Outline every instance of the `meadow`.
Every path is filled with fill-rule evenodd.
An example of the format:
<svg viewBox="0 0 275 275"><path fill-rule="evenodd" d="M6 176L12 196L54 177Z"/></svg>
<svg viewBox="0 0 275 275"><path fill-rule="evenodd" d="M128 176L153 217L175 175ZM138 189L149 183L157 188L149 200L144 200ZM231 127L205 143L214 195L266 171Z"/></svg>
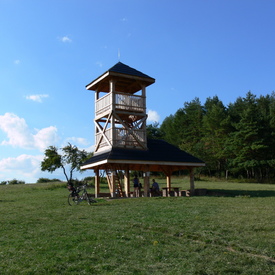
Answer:
<svg viewBox="0 0 275 275"><path fill-rule="evenodd" d="M275 185L210 181L198 181L195 188L206 188L211 192L208 196L135 198L112 199L102 198L90 206L84 202L74 207L68 205L67 200L68 193L64 183L9 185L0 186L1 197L0 202L1 213L0 242L0 274L144 274L275 274ZM183 188L188 188L188 181L180 179L172 179ZM164 186L164 180L159 181Z"/></svg>

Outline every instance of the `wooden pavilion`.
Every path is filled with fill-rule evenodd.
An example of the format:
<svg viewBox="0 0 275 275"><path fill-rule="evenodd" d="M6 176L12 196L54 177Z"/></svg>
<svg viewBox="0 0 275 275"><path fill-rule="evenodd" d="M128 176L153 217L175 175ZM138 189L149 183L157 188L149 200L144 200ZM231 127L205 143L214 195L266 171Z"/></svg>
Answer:
<svg viewBox="0 0 275 275"><path fill-rule="evenodd" d="M94 156L84 163L80 169L93 169L95 173L95 196L98 197L100 193L100 170L106 171L106 174L111 196L130 196L130 171L142 171L144 174L144 196L149 196L149 182L150 172L155 171L162 171L166 176L168 194L171 189L171 176L173 172L185 169L189 170L190 174L190 188L191 194L195 192L194 179L194 168L205 166L204 162L193 156L162 140L155 140L147 139L146 134L146 87L154 83L155 79L120 62L119 62L85 87L86 89L95 91L95 147ZM124 187L121 183L121 178L117 174L123 174Z"/></svg>

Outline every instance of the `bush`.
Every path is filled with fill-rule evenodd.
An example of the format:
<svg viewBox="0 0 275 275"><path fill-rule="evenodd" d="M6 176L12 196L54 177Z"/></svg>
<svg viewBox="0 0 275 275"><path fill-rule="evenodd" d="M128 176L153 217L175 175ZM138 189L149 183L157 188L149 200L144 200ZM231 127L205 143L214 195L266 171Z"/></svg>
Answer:
<svg viewBox="0 0 275 275"><path fill-rule="evenodd" d="M54 178L54 179L51 180L51 182L63 182L59 179Z"/></svg>
<svg viewBox="0 0 275 275"><path fill-rule="evenodd" d="M9 182L10 185L19 184L25 184L25 181L17 180L18 179L14 179L10 181Z"/></svg>
<svg viewBox="0 0 275 275"><path fill-rule="evenodd" d="M6 181L2 181L1 180L0 185L5 185L9 183Z"/></svg>
<svg viewBox="0 0 275 275"><path fill-rule="evenodd" d="M94 181L94 177L88 176L90 177L85 177L83 180L83 182L89 185L93 185L95 180Z"/></svg>
<svg viewBox="0 0 275 275"><path fill-rule="evenodd" d="M36 183L41 183L56 182L61 182L61 180L57 179L53 179L43 178L39 178Z"/></svg>

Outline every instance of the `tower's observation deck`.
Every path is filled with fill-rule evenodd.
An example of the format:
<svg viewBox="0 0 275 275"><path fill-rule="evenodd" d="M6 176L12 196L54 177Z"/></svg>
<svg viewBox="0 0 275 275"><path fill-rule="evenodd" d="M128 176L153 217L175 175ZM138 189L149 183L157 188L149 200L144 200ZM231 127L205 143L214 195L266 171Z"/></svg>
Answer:
<svg viewBox="0 0 275 275"><path fill-rule="evenodd" d="M95 138L96 140L95 153L109 150L113 147L120 147L132 149L147 149L146 124L146 87L155 82L155 79L148 76L120 62L86 86L87 90L95 90Z"/></svg>

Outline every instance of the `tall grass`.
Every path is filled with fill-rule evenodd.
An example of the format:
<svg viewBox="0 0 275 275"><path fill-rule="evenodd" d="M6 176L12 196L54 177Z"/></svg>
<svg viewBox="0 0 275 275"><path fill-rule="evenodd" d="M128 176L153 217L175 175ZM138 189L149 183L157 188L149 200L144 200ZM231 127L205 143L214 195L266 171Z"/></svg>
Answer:
<svg viewBox="0 0 275 275"><path fill-rule="evenodd" d="M97 203L90 206L84 203L72 208L67 203L68 192L63 184L48 184L0 186L1 197L0 202L1 217L0 238L0 274L164 274L275 274L275 213L275 185L244 184L201 181L196 183L196 188L207 188L213 192L214 196L186 197L113 199L107 200L99 199ZM173 179L172 183L188 189L188 181ZM159 179L160 184L165 186L165 182Z"/></svg>

